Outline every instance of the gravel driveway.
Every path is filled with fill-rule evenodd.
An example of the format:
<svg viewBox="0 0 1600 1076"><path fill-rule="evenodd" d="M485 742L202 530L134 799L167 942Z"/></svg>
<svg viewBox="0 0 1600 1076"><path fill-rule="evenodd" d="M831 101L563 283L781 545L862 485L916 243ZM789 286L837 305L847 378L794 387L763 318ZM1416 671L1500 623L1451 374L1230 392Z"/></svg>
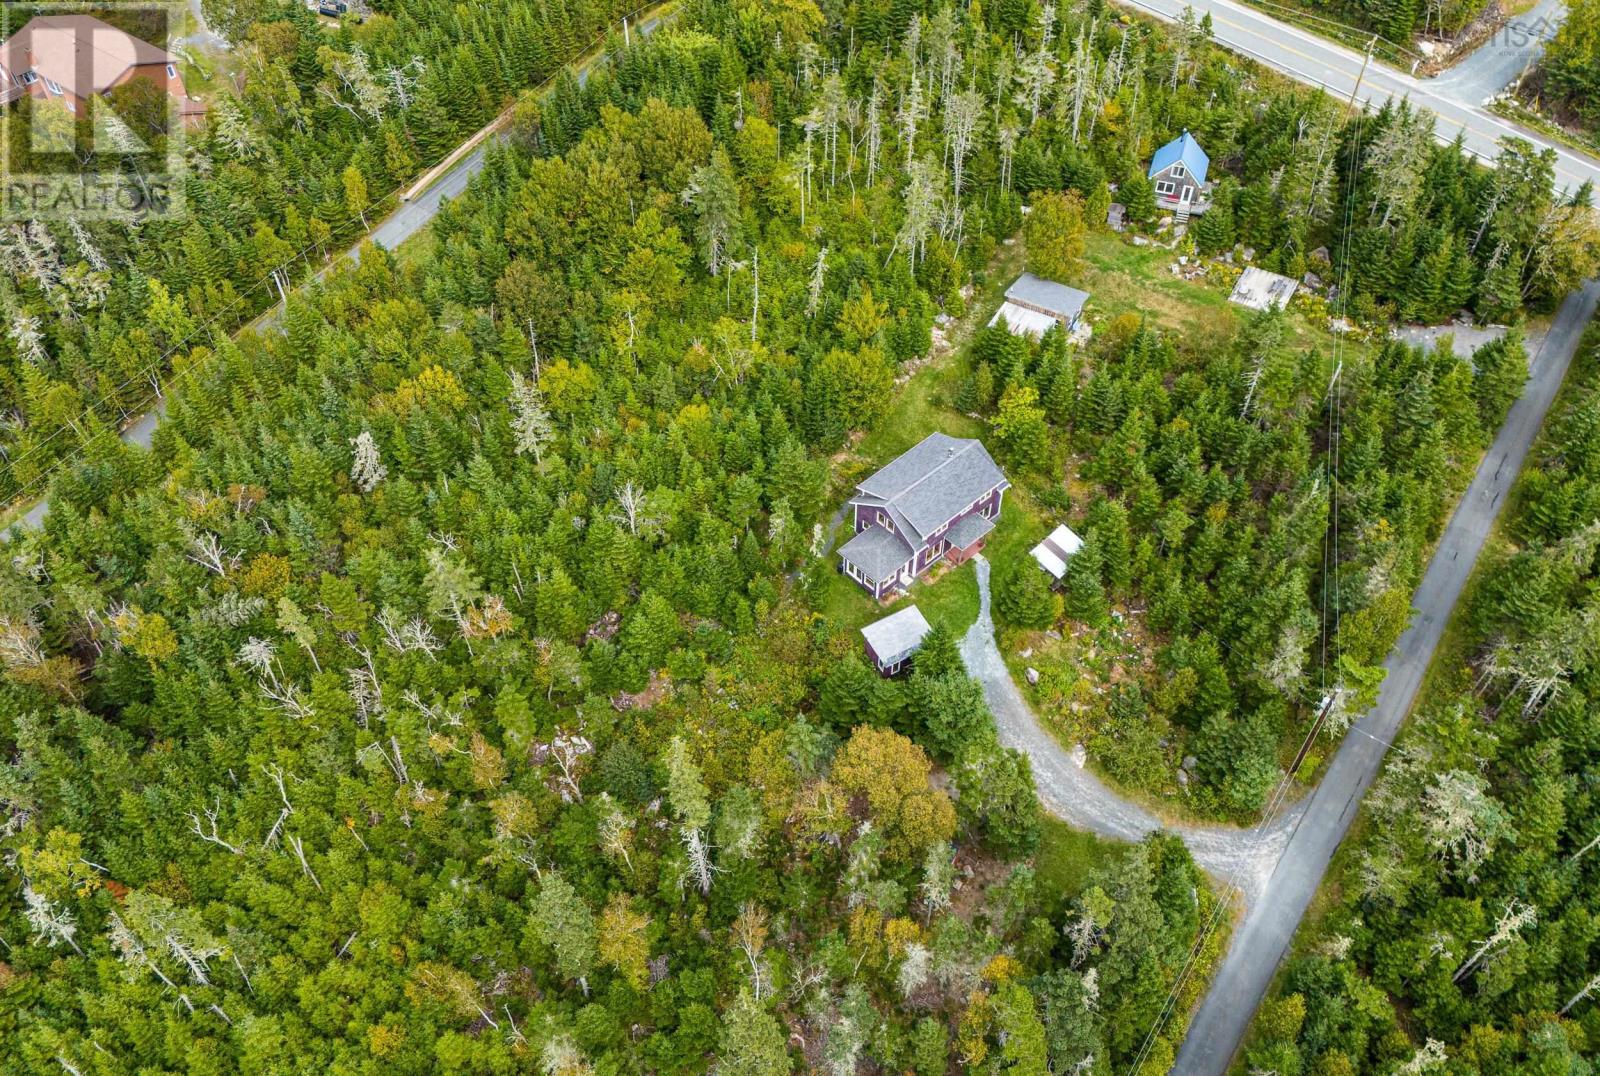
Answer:
<svg viewBox="0 0 1600 1076"><path fill-rule="evenodd" d="M979 680L996 721L1000 742L1030 757L1040 802L1049 813L1074 826L1109 838L1134 841L1164 825L1146 809L1119 796L1086 767L1084 747L1064 748L1040 723L1013 680L998 647L991 612L991 566L983 556L974 558L980 592L980 614L961 642L961 654L970 674ZM1168 826L1184 840L1197 862L1214 876L1239 890L1248 905L1261 892L1303 809L1297 803L1262 825L1246 829L1214 826Z"/></svg>

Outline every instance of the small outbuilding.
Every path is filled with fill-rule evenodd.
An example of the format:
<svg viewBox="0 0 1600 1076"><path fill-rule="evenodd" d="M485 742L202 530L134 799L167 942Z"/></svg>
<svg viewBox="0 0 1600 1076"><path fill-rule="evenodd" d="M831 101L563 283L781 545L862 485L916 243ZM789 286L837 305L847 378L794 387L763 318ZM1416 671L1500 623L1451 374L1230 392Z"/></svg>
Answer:
<svg viewBox="0 0 1600 1076"><path fill-rule="evenodd" d="M1297 282L1288 277L1252 266L1246 268L1236 284L1230 298L1231 302L1254 310L1263 311L1273 307L1287 308L1298 287Z"/></svg>
<svg viewBox="0 0 1600 1076"><path fill-rule="evenodd" d="M1083 540L1064 524L1059 526L1031 550L1031 555L1056 583L1062 582L1067 569L1067 561L1082 548Z"/></svg>
<svg viewBox="0 0 1600 1076"><path fill-rule="evenodd" d="M1202 212L1207 206L1209 157L1190 133L1185 129L1181 135L1156 151L1148 171L1148 178L1152 181L1158 206L1177 211L1182 215L1192 212Z"/></svg>
<svg viewBox="0 0 1600 1076"><path fill-rule="evenodd" d="M1003 317L1009 330L1014 334L1040 338L1054 325L1059 324L1069 335L1077 328L1082 318L1084 307L1090 297L1088 293L1025 271L1005 292L1005 301L988 324L995 325Z"/></svg>
<svg viewBox="0 0 1600 1076"><path fill-rule="evenodd" d="M915 605L908 606L861 629L868 658L881 674L891 676L901 671L918 649L932 628Z"/></svg>

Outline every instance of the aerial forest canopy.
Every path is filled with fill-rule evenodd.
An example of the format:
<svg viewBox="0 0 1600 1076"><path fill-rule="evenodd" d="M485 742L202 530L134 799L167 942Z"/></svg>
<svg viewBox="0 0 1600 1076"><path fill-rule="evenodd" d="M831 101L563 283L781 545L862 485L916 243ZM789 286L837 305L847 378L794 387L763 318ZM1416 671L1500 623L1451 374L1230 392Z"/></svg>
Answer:
<svg viewBox="0 0 1600 1076"><path fill-rule="evenodd" d="M1170 32L1099 9L694 0L667 27L519 104L509 141L489 145L482 176L400 257L371 247L288 299L280 328L227 335L267 300L259 274L307 245L328 254L364 233L374 202L543 77L618 11L517 3L461 7L406 1L354 28L328 29L294 6L232 9L248 77L197 139L191 219L125 228L69 221L6 226L3 494L51 493L44 531L16 536L0 573L1 843L0 1068L580 1072L858 1070L1166 1071L1183 1021L1148 1039L1193 948L1203 963L1176 998L1185 1012L1221 939L1200 933L1219 899L1176 837L1072 856L1038 810L1028 760L1003 748L950 632L936 628L904 681L880 682L795 576L840 493L829 460L885 416L898 384L1033 206L1099 229L1113 182L1137 191L1152 147L1188 127L1229 172L1196 240L1208 252L1251 243L1265 265L1301 273L1320 245L1352 265L1343 308L1358 320L1547 306L1593 266L1592 221L1549 189L1551 159L1513 143L1497 172L1475 167L1403 105L1360 121L1222 55L1197 23ZM960 407L991 420L997 454L1036 483L1070 453L1090 486L1093 548L1067 590L1073 616L1102 617L1107 596L1145 594L1176 677L1149 712L1206 749L1197 808L1226 816L1257 812L1310 681L1328 504L1325 386L1341 355L1351 412L1342 459L1346 676L1368 686L1450 499L1521 384L1517 338L1471 365L1448 350L1296 348L1279 313L1253 319L1223 346L1124 322L1083 350L985 332L974 342ZM168 364L167 409L147 452L107 432ZM1118 697L1117 720L1145 713L1145 701ZM1126 766L1163 746L1132 739Z"/></svg>

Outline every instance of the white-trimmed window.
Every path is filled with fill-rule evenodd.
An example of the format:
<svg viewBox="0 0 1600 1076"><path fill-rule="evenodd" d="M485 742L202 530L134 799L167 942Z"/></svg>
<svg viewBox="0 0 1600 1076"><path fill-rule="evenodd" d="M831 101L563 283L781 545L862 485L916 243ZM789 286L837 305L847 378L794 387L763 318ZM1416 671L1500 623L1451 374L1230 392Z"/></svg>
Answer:
<svg viewBox="0 0 1600 1076"><path fill-rule="evenodd" d="M1183 179L1186 175L1186 171L1184 165L1180 162L1172 166L1170 173L1174 179Z"/></svg>
<svg viewBox="0 0 1600 1076"><path fill-rule="evenodd" d="M47 89L51 94L59 96L64 94L63 88L54 81L47 78L45 82Z"/></svg>
<svg viewBox="0 0 1600 1076"><path fill-rule="evenodd" d="M38 81L38 75L32 69L23 73L20 77L20 81L22 85L31 85Z"/></svg>
<svg viewBox="0 0 1600 1076"><path fill-rule="evenodd" d="M1155 183L1155 192L1159 195L1170 195L1175 192L1176 186L1172 181L1162 180Z"/></svg>
<svg viewBox="0 0 1600 1076"><path fill-rule="evenodd" d="M64 101L65 108L69 112L76 112L75 103L69 98Z"/></svg>
<svg viewBox="0 0 1600 1076"><path fill-rule="evenodd" d="M168 63L165 67L166 73L168 78L177 78L177 70L174 64Z"/></svg>

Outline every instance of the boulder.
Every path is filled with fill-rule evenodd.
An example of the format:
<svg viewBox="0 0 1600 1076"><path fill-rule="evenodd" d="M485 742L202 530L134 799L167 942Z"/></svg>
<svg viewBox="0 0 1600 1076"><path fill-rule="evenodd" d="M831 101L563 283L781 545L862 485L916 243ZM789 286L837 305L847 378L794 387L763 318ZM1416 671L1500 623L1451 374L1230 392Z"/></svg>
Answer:
<svg viewBox="0 0 1600 1076"><path fill-rule="evenodd" d="M1025 674L1027 681L1030 685L1038 685L1040 678L1040 674L1038 670L1030 666L1025 669Z"/></svg>
<svg viewBox="0 0 1600 1076"><path fill-rule="evenodd" d="M1198 760L1194 755L1189 755L1184 757L1181 763L1182 769L1186 771L1192 771L1198 766Z"/></svg>

